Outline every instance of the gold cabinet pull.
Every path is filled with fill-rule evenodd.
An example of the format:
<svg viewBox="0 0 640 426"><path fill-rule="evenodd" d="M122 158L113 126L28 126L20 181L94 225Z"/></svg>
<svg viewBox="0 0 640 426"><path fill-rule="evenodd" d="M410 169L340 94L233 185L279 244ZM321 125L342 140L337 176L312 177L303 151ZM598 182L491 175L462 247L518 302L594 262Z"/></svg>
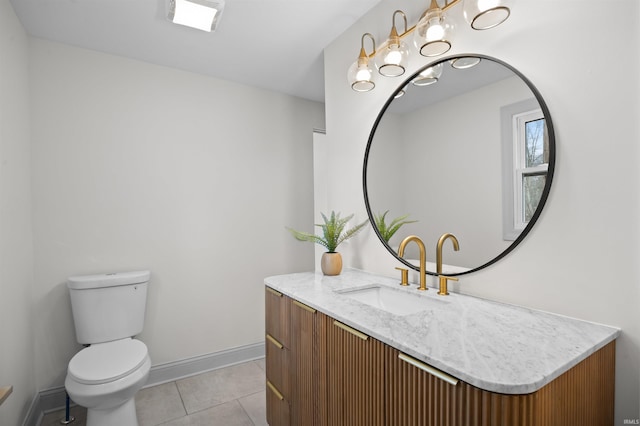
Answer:
<svg viewBox="0 0 640 426"><path fill-rule="evenodd" d="M334 321L333 324L338 327L350 333L363 340L368 340L369 336L342 323L338 321Z"/></svg>
<svg viewBox="0 0 640 426"><path fill-rule="evenodd" d="M457 385L458 381L457 379L443 372L420 361L407 355L400 353L399 356L400 359L418 368L446 382L453 385Z"/></svg>
<svg viewBox="0 0 640 426"><path fill-rule="evenodd" d="M266 338L277 347L279 348L277 349L283 349L283 345L273 337L270 334L266 334Z"/></svg>
<svg viewBox="0 0 640 426"><path fill-rule="evenodd" d="M270 292L278 297L282 297L283 295L283 294L267 286L266 289Z"/></svg>
<svg viewBox="0 0 640 426"><path fill-rule="evenodd" d="M0 403L1 405L12 392L13 390L13 386L9 385L10 386L6 386L0 387Z"/></svg>
<svg viewBox="0 0 640 426"><path fill-rule="evenodd" d="M271 382L267 380L266 383L268 387L276 396L279 400L283 400L284 398L284 397Z"/></svg>
<svg viewBox="0 0 640 426"><path fill-rule="evenodd" d="M312 313L316 313L316 310L296 300L293 300L293 304L307 311Z"/></svg>

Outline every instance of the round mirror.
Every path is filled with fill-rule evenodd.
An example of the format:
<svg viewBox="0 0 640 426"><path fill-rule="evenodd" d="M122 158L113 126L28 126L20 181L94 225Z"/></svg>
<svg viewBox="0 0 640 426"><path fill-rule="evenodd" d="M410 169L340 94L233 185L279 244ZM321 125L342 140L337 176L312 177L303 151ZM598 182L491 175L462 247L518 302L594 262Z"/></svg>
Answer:
<svg viewBox="0 0 640 426"><path fill-rule="evenodd" d="M454 56L429 65L404 81L383 107L371 131L364 158L363 187L367 213L377 235L386 248L404 264L417 271L419 255L415 244L409 244L403 258L398 257L398 246L405 237L417 234L427 247L427 273L436 275L436 243L443 234L452 233L459 241L459 251L454 251L451 241L444 244L442 272L448 275L460 275L487 267L502 258L524 239L539 217L549 193L555 164L555 141L552 122L548 109L536 88L518 71L501 61L481 55Z"/></svg>

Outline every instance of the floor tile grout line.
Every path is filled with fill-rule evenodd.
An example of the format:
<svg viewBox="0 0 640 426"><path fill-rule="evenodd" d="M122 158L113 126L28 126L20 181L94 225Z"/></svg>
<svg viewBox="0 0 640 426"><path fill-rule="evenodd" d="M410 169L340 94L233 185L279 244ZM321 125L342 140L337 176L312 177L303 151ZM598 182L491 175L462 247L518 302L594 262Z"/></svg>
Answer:
<svg viewBox="0 0 640 426"><path fill-rule="evenodd" d="M180 390L180 388L177 383L177 381L173 381L172 383L173 383L177 391L180 398L181 403L186 415L188 415L189 414L186 407L182 393Z"/></svg>
<svg viewBox="0 0 640 426"><path fill-rule="evenodd" d="M257 390L244 395L240 395L231 400L220 401L206 407L190 412L187 408L178 382L184 379L179 379L174 382L179 394L184 409L187 416L213 408L229 402L236 401L241 407L242 405L240 399L262 392L264 389ZM266 371L260 364L261 359L258 359L232 365L215 370L216 371L220 371L243 365L247 365L251 364L255 365L257 369L261 371L260 377L264 380L266 387ZM213 371L206 371L199 374L194 375L194 377L211 373Z"/></svg>
<svg viewBox="0 0 640 426"><path fill-rule="evenodd" d="M237 399L239 404L242 408L245 413L246 413L250 420L253 425L256 426L256 424L251 416L245 408L240 399L245 398L259 394L265 392L265 389L262 389L262 390L246 395Z"/></svg>
<svg viewBox="0 0 640 426"><path fill-rule="evenodd" d="M228 400L215 403L206 407L193 411L194 412L189 412L185 409L186 416L188 416L199 413L229 403L233 402L237 402L241 407L242 405L240 399L255 395L263 391L261 390L259 391L253 392L249 394L241 396L235 399ZM160 424L167 423L165 422Z"/></svg>
<svg viewBox="0 0 640 426"><path fill-rule="evenodd" d="M234 402L240 407L242 411L252 424L255 426L255 423L240 401L236 399L213 405L212 406L199 410L195 411L192 413L188 413L184 416L173 419L168 420L164 422L154 425L155 426L161 426L175 421L184 418L188 418L199 413L218 407L225 404L234 403Z"/></svg>
<svg viewBox="0 0 640 426"><path fill-rule="evenodd" d="M179 397L185 414L182 416L173 419L169 419L161 422L160 423L156 423L152 426L160 426L177 420L189 416L189 414L186 409L183 399L178 386L177 385L176 381L171 381L173 382L169 382L162 384L156 386L160 386L168 384L173 384L176 388Z"/></svg>
<svg viewBox="0 0 640 426"><path fill-rule="evenodd" d="M153 426L160 426L171 422L184 417L189 417L196 414L219 406L225 404L233 402L237 403L240 407L251 423L255 426L255 423L242 403L240 399L252 396L264 392L264 390L260 390L244 395L232 400L220 402L195 411L190 413L186 408L184 404L183 398L181 393L179 387L176 382L170 382L175 384L186 414L176 419L169 420Z"/></svg>
<svg viewBox="0 0 640 426"><path fill-rule="evenodd" d="M243 404L240 402L240 398L237 400L238 404L247 417L251 423L255 426L255 422L254 422L252 417L251 416L247 411Z"/></svg>

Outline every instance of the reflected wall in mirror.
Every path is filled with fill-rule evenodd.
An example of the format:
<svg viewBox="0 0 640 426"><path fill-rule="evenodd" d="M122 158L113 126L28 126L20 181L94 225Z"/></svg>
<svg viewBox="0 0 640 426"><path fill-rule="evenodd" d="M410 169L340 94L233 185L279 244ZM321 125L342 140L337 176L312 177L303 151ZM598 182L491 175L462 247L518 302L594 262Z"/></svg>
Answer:
<svg viewBox="0 0 640 426"><path fill-rule="evenodd" d="M427 271L435 276L436 244L442 233L453 233L460 242L460 251L453 251L449 245L445 245L443 274L458 275L475 271L492 264L503 257L522 241L537 220L548 196L555 163L555 142L552 121L545 103L536 88L518 71L501 61L484 56L466 55L431 64L405 81L384 106L371 132L365 155L363 174L363 187L367 212L378 237L390 252L406 265L417 270L417 253L405 253L406 260L397 256L399 242L408 235L418 235L427 247ZM405 224L389 241L385 241L376 227L374 217L388 211L387 220L406 215L414 222ZM433 84L419 86L411 82L436 64L442 73ZM479 62L474 66L460 69L452 67L453 60L460 58L467 63Z"/></svg>

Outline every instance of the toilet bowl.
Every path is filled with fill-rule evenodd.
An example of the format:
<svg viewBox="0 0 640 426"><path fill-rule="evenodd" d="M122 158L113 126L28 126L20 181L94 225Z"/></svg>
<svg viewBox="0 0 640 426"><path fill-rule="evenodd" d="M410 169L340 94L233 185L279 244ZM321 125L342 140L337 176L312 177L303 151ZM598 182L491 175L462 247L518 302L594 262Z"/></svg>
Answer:
<svg viewBox="0 0 640 426"><path fill-rule="evenodd" d="M87 426L138 426L134 396L144 385L148 379L151 363L147 347L143 342L134 338L143 330L147 292L150 276L150 271L139 271L72 277L68 278L68 283L77 341L87 347L79 351L69 362L65 385L69 398L77 404L87 408Z"/></svg>
<svg viewBox="0 0 640 426"><path fill-rule="evenodd" d="M93 345L78 352L69 363L65 386L70 398L77 404L87 408L87 424L93 426L110 426L121 425L134 426L138 425L135 408L134 397L146 382L149 374L151 364L146 345L141 341L129 338L121 340Z"/></svg>

